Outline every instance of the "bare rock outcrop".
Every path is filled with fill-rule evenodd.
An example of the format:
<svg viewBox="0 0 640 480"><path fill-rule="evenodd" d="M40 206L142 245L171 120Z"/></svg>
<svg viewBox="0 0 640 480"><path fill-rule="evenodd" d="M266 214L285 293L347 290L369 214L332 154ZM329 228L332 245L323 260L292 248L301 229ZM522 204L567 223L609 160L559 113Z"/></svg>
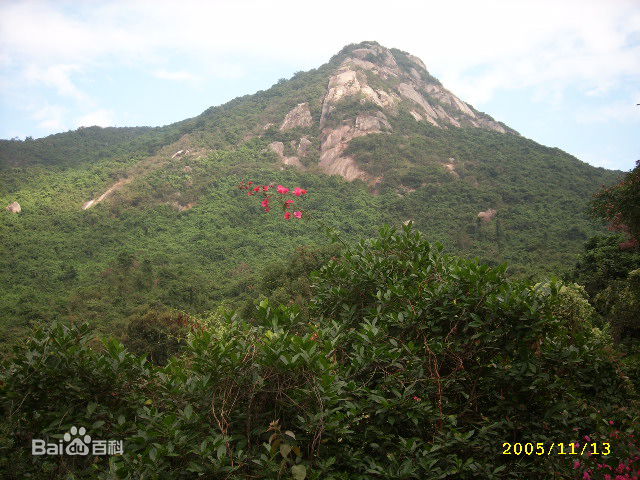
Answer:
<svg viewBox="0 0 640 480"><path fill-rule="evenodd" d="M371 45L366 48L355 49L350 52L350 56L343 61L343 66L347 66L358 67L370 71L374 74L378 75L385 79L397 77L402 73L395 59L389 50L378 45Z"/></svg>
<svg viewBox="0 0 640 480"><path fill-rule="evenodd" d="M353 125L344 124L337 128L323 130L323 141L321 147L321 152L319 165L327 174L338 174L351 181L358 178L368 181L372 180L369 175L360 168L352 157L343 155L349 143L353 138L374 133L380 133L384 130L390 130L391 126L383 112L377 112L375 115L371 114L363 114L357 116Z"/></svg>
<svg viewBox="0 0 640 480"><path fill-rule="evenodd" d="M487 209L489 210L479 212L477 216L479 218L483 221L487 223L489 222L496 216L497 212L495 209Z"/></svg>
<svg viewBox="0 0 640 480"><path fill-rule="evenodd" d="M400 94L404 97L409 99L413 101L422 107L426 115L425 116L426 119L435 126L439 126L437 121L438 115L436 112L426 99L419 93L415 89L411 84L405 83L400 83L397 87Z"/></svg>
<svg viewBox="0 0 640 480"><path fill-rule="evenodd" d="M305 157L309 152L312 146L312 142L305 136L303 136L300 140L297 149L297 155L300 157Z"/></svg>
<svg viewBox="0 0 640 480"><path fill-rule="evenodd" d="M12 213L20 213L21 211L21 207L19 203L17 202L13 202L7 206L6 209L8 211Z"/></svg>
<svg viewBox="0 0 640 480"><path fill-rule="evenodd" d="M336 103L347 96L362 95L363 98L372 102L380 108L390 108L395 102L393 96L382 90L376 91L367 84L365 78L359 77L356 71L351 69L347 66L342 66L337 73L330 78L327 92L324 98L320 123L320 127L323 129L331 113L335 108Z"/></svg>
<svg viewBox="0 0 640 480"><path fill-rule="evenodd" d="M176 151L171 157L171 159L185 155L187 155L191 153L190 150L186 149L187 150L183 149Z"/></svg>
<svg viewBox="0 0 640 480"><path fill-rule="evenodd" d="M458 128L467 126L492 130L503 133L508 132L503 126L486 115L478 113L435 80L429 74L424 63L418 57L405 53L401 54L411 63L403 62L401 68L391 51L375 43L366 43L349 52L336 73L330 80L321 118L321 129L325 126L326 119L330 114L336 101L348 95L361 94L364 98L374 102L388 113L401 97L411 100L423 108L410 112L417 121L426 121L435 126L445 128L450 125ZM387 80L392 79L388 89L374 89L367 85L366 77L372 74Z"/></svg>
<svg viewBox="0 0 640 480"><path fill-rule="evenodd" d="M386 115L396 116L400 105L411 104L409 112L416 121L429 123L437 128L462 127L484 128L506 133L507 129L487 115L477 112L446 89L427 72L425 64L418 58L403 52L404 58L397 57L398 53L387 49L375 43L364 43L347 52L340 65L330 78L323 101L320 121L321 137L320 167L328 174L339 174L350 180L357 178L372 181L350 156L344 154L351 140L359 136L392 130ZM329 127L332 114L340 105L340 101L348 97L356 97L366 108L367 113L362 113L334 128ZM452 175L459 176L452 161L444 166ZM304 155L301 142L297 152L299 157Z"/></svg>
<svg viewBox="0 0 640 480"><path fill-rule="evenodd" d="M284 144L281 142L271 142L268 147L279 157L283 164L288 165L297 166L295 167L304 168L298 157L294 156L289 157L284 155Z"/></svg>
<svg viewBox="0 0 640 480"><path fill-rule="evenodd" d="M273 142L268 145L270 149L280 157L284 157L284 144L281 142Z"/></svg>
<svg viewBox="0 0 640 480"><path fill-rule="evenodd" d="M308 103L300 103L290 111L287 114L280 128L280 131L284 131L299 127L307 128L311 126L313 122Z"/></svg>
<svg viewBox="0 0 640 480"><path fill-rule="evenodd" d="M461 177L460 176L456 170L455 161L455 159L451 157L443 165L448 172L452 175L457 178Z"/></svg>
<svg viewBox="0 0 640 480"><path fill-rule="evenodd" d="M172 202L171 205L173 207L179 211L181 212L190 210L191 209L195 206L198 204L195 202L190 202L185 205L180 204L182 203L176 202Z"/></svg>

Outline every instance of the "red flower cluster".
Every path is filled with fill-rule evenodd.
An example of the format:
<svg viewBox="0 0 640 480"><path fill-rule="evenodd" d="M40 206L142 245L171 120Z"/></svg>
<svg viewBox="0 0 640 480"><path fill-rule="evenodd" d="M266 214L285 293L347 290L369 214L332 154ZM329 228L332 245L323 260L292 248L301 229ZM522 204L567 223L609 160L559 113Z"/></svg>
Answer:
<svg viewBox="0 0 640 480"><path fill-rule="evenodd" d="M292 192L290 188L280 185L254 185L254 182L250 181L246 183L242 181L238 188L242 190L246 190L249 197L261 192L264 198L261 202L261 205L268 213L271 209L271 201L275 196L272 194L268 193L270 188L276 187L276 191L280 195L275 197L279 199L291 193L296 196L299 197L306 194L308 190L297 187ZM297 210L292 213L289 209L296 202L292 199L288 199L281 203L284 213L284 217L287 221L293 216L297 218L302 218L303 214L303 210Z"/></svg>
<svg viewBox="0 0 640 480"><path fill-rule="evenodd" d="M615 428L606 435L596 434L583 436L587 442L594 440L596 445L600 444L603 441L611 442L610 438L616 440L615 445L618 454L613 458L618 457L618 460L614 460L613 464L609 464L611 457L600 455L593 455L590 453L581 460L575 460L572 467L576 470L580 469L578 473L583 480L640 480L640 446L634 434L622 431ZM613 420L608 420L608 426L613 427L615 423ZM612 450L614 446L612 442L611 446Z"/></svg>

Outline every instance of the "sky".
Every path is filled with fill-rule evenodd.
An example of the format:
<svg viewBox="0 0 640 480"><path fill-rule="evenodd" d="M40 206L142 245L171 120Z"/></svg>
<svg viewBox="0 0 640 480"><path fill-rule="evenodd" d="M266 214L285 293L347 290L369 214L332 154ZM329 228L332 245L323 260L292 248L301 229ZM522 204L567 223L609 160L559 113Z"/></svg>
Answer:
<svg viewBox="0 0 640 480"><path fill-rule="evenodd" d="M280 79L320 66L347 44L370 40L408 52L422 59L430 72L457 96L541 144L559 148L592 165L629 171L640 157L640 39L640 0L531 0L365 1L351 2L327 0L317 2L265 0L201 1L126 0L26 1L0 0L0 138L40 137L85 126L160 126L198 115L207 108L267 88Z"/></svg>

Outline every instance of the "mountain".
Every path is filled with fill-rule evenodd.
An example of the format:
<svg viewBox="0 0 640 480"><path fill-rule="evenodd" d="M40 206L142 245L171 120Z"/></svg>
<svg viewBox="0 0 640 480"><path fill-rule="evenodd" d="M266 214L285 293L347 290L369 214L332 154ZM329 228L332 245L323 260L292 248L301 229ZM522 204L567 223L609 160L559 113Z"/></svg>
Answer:
<svg viewBox="0 0 640 480"><path fill-rule="evenodd" d="M5 326L2 340L15 339L28 324L57 318L88 319L100 328L125 328L128 317L151 303L199 314L222 303L258 295L266 272L282 271L282 264L304 245L315 247L326 243L318 233L320 224L337 229L345 242L373 233L381 223L398 224L409 221L450 250L480 258L488 264L507 262L513 275L542 277L570 270L584 241L602 228L586 216L587 201L599 187L620 179L620 173L591 166L556 148L541 146L455 96L430 74L422 61L410 54L371 42L347 46L318 69L299 73L266 89L205 110L201 115L162 127L108 128L91 127L38 139L0 141L0 237L5 250L0 258L0 278L7 287L0 298L0 314ZM256 203L240 196L236 187L242 179L308 188L308 220L287 223L278 215L265 215ZM19 214L3 209L16 201L20 207Z"/></svg>

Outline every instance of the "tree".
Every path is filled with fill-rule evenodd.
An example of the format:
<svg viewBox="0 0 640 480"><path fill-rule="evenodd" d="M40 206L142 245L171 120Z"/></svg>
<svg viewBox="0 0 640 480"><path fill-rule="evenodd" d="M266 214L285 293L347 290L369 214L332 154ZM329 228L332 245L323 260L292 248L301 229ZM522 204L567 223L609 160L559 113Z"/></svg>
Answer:
<svg viewBox="0 0 640 480"><path fill-rule="evenodd" d="M631 172L627 173L621 182L611 187L603 189L595 195L592 204L593 215L604 219L610 223L611 230L623 232L629 236L628 241L621 244L621 248L638 248L640 244L640 160L638 160L635 167Z"/></svg>

